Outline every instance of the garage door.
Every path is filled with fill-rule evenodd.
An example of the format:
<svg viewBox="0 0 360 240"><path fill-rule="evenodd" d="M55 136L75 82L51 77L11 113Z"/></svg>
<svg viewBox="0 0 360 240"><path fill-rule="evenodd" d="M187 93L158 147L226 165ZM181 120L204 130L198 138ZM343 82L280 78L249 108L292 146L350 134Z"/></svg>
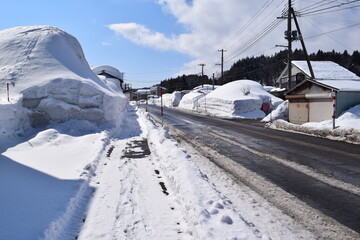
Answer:
<svg viewBox="0 0 360 240"><path fill-rule="evenodd" d="M301 124L308 122L309 118L309 103L307 102L290 102L289 105L289 119L290 123Z"/></svg>
<svg viewBox="0 0 360 240"><path fill-rule="evenodd" d="M312 122L320 122L326 120L331 120L332 118L333 111L332 104L333 104L331 99L313 99L309 101L309 121Z"/></svg>

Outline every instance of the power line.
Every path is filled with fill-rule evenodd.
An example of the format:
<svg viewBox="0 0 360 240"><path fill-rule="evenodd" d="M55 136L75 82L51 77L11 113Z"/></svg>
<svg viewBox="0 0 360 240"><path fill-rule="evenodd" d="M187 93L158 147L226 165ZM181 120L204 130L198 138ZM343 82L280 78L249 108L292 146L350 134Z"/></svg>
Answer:
<svg viewBox="0 0 360 240"><path fill-rule="evenodd" d="M226 62L230 61L233 59L246 51L259 42L266 36L271 32L277 27L278 27L283 20L284 19L276 19L268 25L259 33L250 39L246 42L233 53L224 61Z"/></svg>
<svg viewBox="0 0 360 240"><path fill-rule="evenodd" d="M360 25L360 23L356 23L358 24L354 24L346 27L336 29L323 33L311 36L304 38L305 39L309 39L324 35L329 34L327 33L331 33L342 30L353 27Z"/></svg>
<svg viewBox="0 0 360 240"><path fill-rule="evenodd" d="M318 13L324 12L325 10L334 9L332 8L337 8L354 3L359 2L360 0L354 0L344 3L342 3L335 5L327 7L326 7L319 9L315 9L317 8L310 10L306 11L302 10L298 11L302 17L303 16ZM350 8L354 7L355 6L351 6ZM344 8L347 9L349 9L348 8ZM333 0L332 2L334 2Z"/></svg>
<svg viewBox="0 0 360 240"><path fill-rule="evenodd" d="M168 70L159 71L149 72L126 72L127 75L135 75L139 74L140 75L145 74L143 75L152 74L165 73L169 72L178 71L181 69L170 69Z"/></svg>
<svg viewBox="0 0 360 240"><path fill-rule="evenodd" d="M344 44L330 36L330 35L328 34L332 32L328 32L326 33L322 32L320 28L319 28L314 24L307 19L305 17L305 21L306 20L318 30L324 35L325 35L334 41L338 43L346 48L351 49L349 50L355 51L349 47L344 45ZM360 23L356 23L358 24L353 24L355 25L351 27L353 27L357 25L360 25ZM348 28L347 26L346 28ZM339 31L338 29L337 31Z"/></svg>
<svg viewBox="0 0 360 240"><path fill-rule="evenodd" d="M335 12L340 11L351 9L357 8L360 7L360 3L359 5L355 5L350 7L343 8L334 10L326 11L319 13L306 14L305 16L311 16L319 14L323 14Z"/></svg>
<svg viewBox="0 0 360 240"><path fill-rule="evenodd" d="M222 45L223 48L227 48L230 56L234 52L238 51L239 46L235 47L235 45L243 42L243 39L250 37L254 32L259 34L264 30L260 28L269 21L268 19L274 18L278 15L278 11L283 4L287 0L283 0L273 8L274 0L267 0L260 8L252 18L238 31L227 41ZM210 64L212 67L212 69L217 66L210 63L215 62L217 57L209 57L202 60ZM248 28L250 32L245 32Z"/></svg>

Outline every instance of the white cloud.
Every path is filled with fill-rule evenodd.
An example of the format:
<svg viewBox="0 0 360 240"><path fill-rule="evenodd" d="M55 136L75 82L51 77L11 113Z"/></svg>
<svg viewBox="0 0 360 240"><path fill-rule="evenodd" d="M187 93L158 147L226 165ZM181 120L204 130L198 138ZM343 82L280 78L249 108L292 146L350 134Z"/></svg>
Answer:
<svg viewBox="0 0 360 240"><path fill-rule="evenodd" d="M112 30L133 42L142 45L152 47L159 50L172 50L173 46L177 39L170 39L164 36L164 34L157 32L153 32L142 25L135 23L120 23L118 24L112 24L107 26Z"/></svg>
<svg viewBox="0 0 360 240"><path fill-rule="evenodd" d="M152 47L159 50L173 50L196 58L208 55L209 52L216 52L218 47L220 47L222 42L233 33L238 28L239 24L245 18L246 14L240 12L238 6L244 9L241 5L238 0L227 0L225 5L222 0L194 0L191 6L187 4L185 0L158 0L158 4L168 13L174 16L180 24L184 25L190 32L182 33L177 36L167 37L162 33L150 30L145 26L135 23L122 23L109 25L109 28L133 42L140 45Z"/></svg>
<svg viewBox="0 0 360 240"><path fill-rule="evenodd" d="M166 14L174 16L179 24L183 26L187 31L177 35L170 33L163 33L150 30L146 26L135 23L122 23L109 25L110 29L137 44L164 51L172 50L193 57L194 61L184 65L186 72L198 72L197 64L201 62L207 64L207 69L220 61L220 54L217 50L222 48L227 49L224 57L229 59L228 64L243 57L261 54L270 54L280 50L274 45L287 43L283 36L286 28L286 21L261 41L255 40L260 34L267 30L267 26L281 16L282 12L287 2L283 0L275 0L266 5L270 1L208 0L193 0L190 5L188 0L156 0ZM340 50L345 48L324 35L322 38L309 39L306 43L309 52L315 52L319 49L327 50L331 49ZM356 44L359 40L359 27L331 34L332 37L343 43L351 49L357 49ZM324 32L343 26L350 25L349 22L335 25L332 21L317 23L314 17L315 24ZM302 21L304 37L322 33L306 21ZM331 16L356 21L359 11L346 16L343 12ZM247 49L246 43L258 42ZM294 42L294 46L299 48L300 44ZM261 10L259 16L255 17L259 10ZM211 71L217 71L213 67ZM239 32L242 28L244 31Z"/></svg>
<svg viewBox="0 0 360 240"><path fill-rule="evenodd" d="M112 46L112 43L108 42L102 42L101 45L106 46Z"/></svg>

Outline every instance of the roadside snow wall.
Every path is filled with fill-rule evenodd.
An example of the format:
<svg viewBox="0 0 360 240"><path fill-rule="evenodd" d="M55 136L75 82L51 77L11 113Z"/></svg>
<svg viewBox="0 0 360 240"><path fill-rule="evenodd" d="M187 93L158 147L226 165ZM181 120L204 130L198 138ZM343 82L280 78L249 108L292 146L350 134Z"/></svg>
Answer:
<svg viewBox="0 0 360 240"><path fill-rule="evenodd" d="M178 107L179 103L181 99L181 92L177 91L176 91L172 93L167 93L162 95L163 101L163 106L172 108L173 107ZM160 97L158 98L149 99L148 102L150 104L154 104L160 106L161 104L161 99Z"/></svg>
<svg viewBox="0 0 360 240"><path fill-rule="evenodd" d="M200 106L199 101L199 99L203 98L206 94L208 94L213 91L213 86L211 85L202 85L204 86L199 86L195 88L191 91L183 96L179 104L179 108L181 108L189 110L200 110L200 109L205 106ZM216 88L220 86L215 86Z"/></svg>
<svg viewBox="0 0 360 240"><path fill-rule="evenodd" d="M0 78L0 102L1 128L6 132L16 131L24 128L30 124L34 127L45 126L50 120L63 122L72 119L87 120L98 124L111 123L117 125L121 124L123 117L123 111L127 104L127 99L121 91L116 91L108 86L96 76L90 68L84 56L81 46L75 37L55 27L47 26L30 26L26 27L18 27L0 31ZM6 84L10 84L10 104L7 100ZM24 119L15 123L11 121L15 119ZM5 114L10 111L15 114Z"/></svg>
<svg viewBox="0 0 360 240"><path fill-rule="evenodd" d="M261 119L265 117L265 113L261 110L262 104L270 99L273 106L275 107L280 104L282 100L272 95L265 90L262 85L254 81L248 80L238 80L226 84L218 88L199 100L200 105L206 105L206 111L211 114L218 116L224 117L255 118L253 119L261 118Z"/></svg>

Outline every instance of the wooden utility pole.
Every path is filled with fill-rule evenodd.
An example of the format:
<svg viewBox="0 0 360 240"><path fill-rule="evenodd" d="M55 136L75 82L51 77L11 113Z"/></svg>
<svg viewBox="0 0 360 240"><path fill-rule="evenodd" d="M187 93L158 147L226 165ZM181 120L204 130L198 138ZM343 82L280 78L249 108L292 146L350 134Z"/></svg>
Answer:
<svg viewBox="0 0 360 240"><path fill-rule="evenodd" d="M224 50L226 53L226 50L222 49L217 51L221 52L221 86L224 82L224 78L223 80L224 72L223 74L224 59Z"/></svg>
<svg viewBox="0 0 360 240"><path fill-rule="evenodd" d="M215 77L215 73L214 72L212 76L212 80L213 90L214 90Z"/></svg>
<svg viewBox="0 0 360 240"><path fill-rule="evenodd" d="M287 31L286 35L288 42L288 61L287 65L288 69L288 90L292 89L291 88L291 78L292 74L291 67L292 49L292 35L291 16L291 12L292 4L291 6L292 0L288 0L288 6L287 25Z"/></svg>
<svg viewBox="0 0 360 240"><path fill-rule="evenodd" d="M202 67L201 77L202 83L202 88L204 85L203 77L204 75L204 70L203 70L205 65L207 64L202 63L201 64L197 64Z"/></svg>
<svg viewBox="0 0 360 240"><path fill-rule="evenodd" d="M295 12L293 8L291 8L291 12L293 16L294 20L298 33L298 38L301 42L303 50L304 51L307 63L310 73L312 79L315 79L314 73L312 67L307 51L304 40L303 39L300 27L297 20Z"/></svg>

